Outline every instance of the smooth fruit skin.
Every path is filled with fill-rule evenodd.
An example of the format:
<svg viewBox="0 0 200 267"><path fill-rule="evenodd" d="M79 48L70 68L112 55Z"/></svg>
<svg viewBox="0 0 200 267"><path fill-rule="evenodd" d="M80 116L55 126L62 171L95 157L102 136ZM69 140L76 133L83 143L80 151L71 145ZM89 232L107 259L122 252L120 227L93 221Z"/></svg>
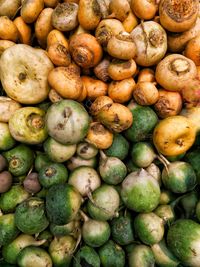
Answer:
<svg viewBox="0 0 200 267"><path fill-rule="evenodd" d="M179 266L180 261L176 258L168 248L166 244L164 239L158 243L151 246L151 248L155 258L156 264L161 267L175 267Z"/></svg>
<svg viewBox="0 0 200 267"><path fill-rule="evenodd" d="M142 242L148 245L152 245L161 241L163 237L164 233L164 221L158 216L154 213L152 212L148 213L141 213L138 215L136 217L134 221L134 227L135 231Z"/></svg>
<svg viewBox="0 0 200 267"><path fill-rule="evenodd" d="M110 219L116 216L116 213L119 207L120 202L120 198L118 193L116 189L112 186L105 184L103 184L93 192L92 196L93 198L93 203L89 200L87 204L87 206L88 212L91 217L96 220L100 220L105 221Z"/></svg>
<svg viewBox="0 0 200 267"><path fill-rule="evenodd" d="M46 122L48 134L57 141L63 144L75 144L83 140L87 133L89 129L89 125L90 119L88 114L84 107L79 103L75 101L71 100L64 99L51 105L46 114Z"/></svg>
<svg viewBox="0 0 200 267"><path fill-rule="evenodd" d="M92 220L93 219L89 219L89 220L85 222L82 228L82 234L84 242L88 245L92 247L99 247L103 245L103 244L107 242L110 236L111 230L110 232L110 227L108 223L108 222Z"/></svg>
<svg viewBox="0 0 200 267"><path fill-rule="evenodd" d="M139 169L141 170L137 171L131 173L126 177L122 183L121 196L122 200L124 203L126 207L137 212L149 212L153 210L157 207L159 203L160 193L160 188L158 183L155 178L148 174L144 169Z"/></svg>
<svg viewBox="0 0 200 267"><path fill-rule="evenodd" d="M41 267L46 266L51 267L53 266L51 258L49 254L43 249L39 247L31 246L27 246L29 247L25 247L19 254L17 260L18 265L21 267L30 267L28 266L35 267Z"/></svg>
<svg viewBox="0 0 200 267"><path fill-rule="evenodd" d="M129 142L122 136L124 135L119 134L115 134L113 140L112 144L108 149L104 150L104 153L108 156L112 157L116 157L122 160L124 160L128 154L129 148Z"/></svg>
<svg viewBox="0 0 200 267"><path fill-rule="evenodd" d="M145 168L149 166L152 163L156 156L155 155L153 148L150 143L144 142L139 142L135 144L134 144L131 150L131 157L134 164L141 168Z"/></svg>
<svg viewBox="0 0 200 267"><path fill-rule="evenodd" d="M192 146L195 141L196 133L195 126L194 128L193 124L188 118L178 115L179 116L174 116L166 118L165 119L160 121L155 128L153 134L153 142L155 146L159 152L166 156L174 156L179 155L185 152Z"/></svg>
<svg viewBox="0 0 200 267"><path fill-rule="evenodd" d="M48 156L52 161L60 163L66 161L72 157L75 154L76 150L76 144L70 145L64 145L60 143L53 139L54 138L49 137L43 144L44 150Z"/></svg>
<svg viewBox="0 0 200 267"><path fill-rule="evenodd" d="M3 122L0 122L0 150L6 150L10 149L15 145L16 141L12 136L10 132L8 124Z"/></svg>
<svg viewBox="0 0 200 267"><path fill-rule="evenodd" d="M165 187L175 193L183 193L187 192L191 190L195 187L197 182L196 175L192 167L189 163L178 161L174 162L172 162L169 166L167 171L165 167L162 173L162 180Z"/></svg>
<svg viewBox="0 0 200 267"><path fill-rule="evenodd" d="M167 235L167 242L168 246L171 251L184 265L194 267L199 267L200 265L200 245L199 247L200 241L200 224L188 219L181 219L177 221L169 228Z"/></svg>
<svg viewBox="0 0 200 267"><path fill-rule="evenodd" d="M154 128L158 121L158 118L155 112L149 107L145 107L138 105L134 103L129 103L131 104L127 107L131 110L133 117L133 123L131 127L124 132L125 133L125 137L130 141L135 142L141 141L147 138L149 134Z"/></svg>
<svg viewBox="0 0 200 267"><path fill-rule="evenodd" d="M26 247L31 245L38 246L39 246L45 242L44 240L38 240L36 241L34 237L32 235L22 234L22 233L16 237L13 241L8 244L4 246L3 245L2 252L3 257L7 263L16 264L18 256L21 250Z"/></svg>
<svg viewBox="0 0 200 267"><path fill-rule="evenodd" d="M145 245L134 245L130 252L128 257L129 267L145 267L154 266L155 264L155 259L152 251L150 247Z"/></svg>

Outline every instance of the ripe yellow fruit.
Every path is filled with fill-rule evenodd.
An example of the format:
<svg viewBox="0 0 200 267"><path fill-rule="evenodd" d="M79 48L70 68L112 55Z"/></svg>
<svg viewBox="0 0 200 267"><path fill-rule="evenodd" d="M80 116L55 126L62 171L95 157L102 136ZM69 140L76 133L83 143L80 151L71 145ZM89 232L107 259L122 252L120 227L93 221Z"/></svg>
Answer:
<svg viewBox="0 0 200 267"><path fill-rule="evenodd" d="M166 156L175 156L183 153L187 151L193 144L195 140L196 135L196 131L194 126L192 122L188 118L178 115L180 116L174 116L166 118L163 120L161 120L155 128L153 134L153 141L155 146L159 152Z"/></svg>

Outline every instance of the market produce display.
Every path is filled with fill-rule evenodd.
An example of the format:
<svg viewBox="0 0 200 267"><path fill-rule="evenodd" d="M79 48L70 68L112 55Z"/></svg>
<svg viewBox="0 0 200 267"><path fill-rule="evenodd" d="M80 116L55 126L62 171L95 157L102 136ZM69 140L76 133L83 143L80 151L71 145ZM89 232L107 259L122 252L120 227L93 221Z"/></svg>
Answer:
<svg viewBox="0 0 200 267"><path fill-rule="evenodd" d="M200 2L196 0L0 0L0 267L183 267L200 267Z"/></svg>

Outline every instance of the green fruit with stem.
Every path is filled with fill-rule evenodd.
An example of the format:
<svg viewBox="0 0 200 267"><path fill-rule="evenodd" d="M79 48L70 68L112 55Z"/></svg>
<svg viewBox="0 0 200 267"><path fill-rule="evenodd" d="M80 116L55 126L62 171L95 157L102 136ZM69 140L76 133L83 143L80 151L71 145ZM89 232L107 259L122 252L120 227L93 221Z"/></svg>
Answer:
<svg viewBox="0 0 200 267"><path fill-rule="evenodd" d="M105 221L111 219L117 215L118 210L120 202L120 198L118 193L116 189L112 186L105 184L103 184L92 193L92 195L88 201L87 205L87 209L89 214L92 218L96 220Z"/></svg>
<svg viewBox="0 0 200 267"><path fill-rule="evenodd" d="M163 169L162 176L162 181L166 189L168 189L173 192L176 193L185 193L191 190L196 186L197 182L196 175L193 168L192 167L189 163L180 161L169 163L168 166Z"/></svg>
<svg viewBox="0 0 200 267"><path fill-rule="evenodd" d="M53 185L59 184L63 184L67 182L68 178L68 172L66 167L61 163L51 163L42 167L38 174L38 178L41 185L45 188L49 188Z"/></svg>
<svg viewBox="0 0 200 267"><path fill-rule="evenodd" d="M101 159L100 157L99 168L99 172L103 181L108 184L115 185L116 185L122 182L125 177L127 173L127 169L125 164L121 160L116 157L108 157L102 152L104 151L100 151Z"/></svg>
<svg viewBox="0 0 200 267"><path fill-rule="evenodd" d="M22 249L30 245L39 246L45 243L47 241L45 240L38 240L37 242L33 236L25 234L20 234L20 235L16 237L13 241L8 244L4 246L3 245L2 252L3 257L7 263L15 264L17 263L17 259L19 254Z"/></svg>
<svg viewBox="0 0 200 267"><path fill-rule="evenodd" d="M3 156L5 157L8 162L8 168L9 172L15 176L20 176L25 174L29 171L33 164L34 160L34 153L32 149L26 145L20 144L19 145L10 150L3 152Z"/></svg>

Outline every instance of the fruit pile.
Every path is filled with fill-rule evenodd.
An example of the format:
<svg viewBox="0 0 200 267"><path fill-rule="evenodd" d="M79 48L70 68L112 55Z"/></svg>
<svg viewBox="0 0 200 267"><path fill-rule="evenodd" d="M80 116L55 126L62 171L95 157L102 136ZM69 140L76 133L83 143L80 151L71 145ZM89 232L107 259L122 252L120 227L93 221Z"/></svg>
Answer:
<svg viewBox="0 0 200 267"><path fill-rule="evenodd" d="M0 267L145 267L149 266L172 267L200 267L200 72L200 25L198 0L64 0L0 0L0 204Z"/></svg>

